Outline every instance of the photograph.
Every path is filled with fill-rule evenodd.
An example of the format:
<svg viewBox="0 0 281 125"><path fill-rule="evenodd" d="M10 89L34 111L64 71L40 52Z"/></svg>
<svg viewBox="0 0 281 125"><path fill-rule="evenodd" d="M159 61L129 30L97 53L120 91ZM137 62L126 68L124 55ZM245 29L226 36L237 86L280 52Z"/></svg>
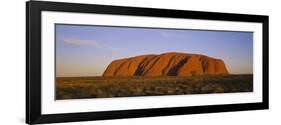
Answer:
<svg viewBox="0 0 281 125"><path fill-rule="evenodd" d="M55 100L79 99L100 98L129 97L150 96L185 95L204 94L220 94L249 92L253 92L253 32L195 29L185 29L154 27L139 27L121 26L99 25L71 24L55 24Z"/></svg>
<svg viewBox="0 0 281 125"><path fill-rule="evenodd" d="M226 11L216 11L184 9L173 9L153 7L118 5L109 5L73 2L27 1L26 6L26 21L25 28L26 32L25 59L25 98L26 124L39 124L86 121L166 116L258 110L269 110L269 15L260 14L234 13Z"/></svg>

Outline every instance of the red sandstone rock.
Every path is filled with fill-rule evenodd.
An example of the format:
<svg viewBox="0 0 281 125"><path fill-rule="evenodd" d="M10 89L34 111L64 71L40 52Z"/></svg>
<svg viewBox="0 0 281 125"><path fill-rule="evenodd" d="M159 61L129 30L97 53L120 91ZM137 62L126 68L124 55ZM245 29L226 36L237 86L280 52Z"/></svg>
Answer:
<svg viewBox="0 0 281 125"><path fill-rule="evenodd" d="M174 52L170 53L166 53L158 55L145 55L128 58L121 59L112 61L103 74L103 76L160 76L191 76L192 74L199 75L227 75L228 72L224 63L222 59L217 59L202 55L197 54L193 54L179 53Z"/></svg>

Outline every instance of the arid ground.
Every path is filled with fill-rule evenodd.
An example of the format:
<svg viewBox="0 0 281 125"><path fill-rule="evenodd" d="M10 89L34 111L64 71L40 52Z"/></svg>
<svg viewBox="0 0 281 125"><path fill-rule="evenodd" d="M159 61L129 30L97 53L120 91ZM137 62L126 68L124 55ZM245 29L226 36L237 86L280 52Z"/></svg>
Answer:
<svg viewBox="0 0 281 125"><path fill-rule="evenodd" d="M187 76L183 77L177 76L151 77L143 77L139 76L127 77L56 77L56 99L60 100L63 99L72 99L95 98L124 97L145 96L172 95L195 94L220 93L247 92L253 92L253 74L249 75L217 75L195 76Z"/></svg>

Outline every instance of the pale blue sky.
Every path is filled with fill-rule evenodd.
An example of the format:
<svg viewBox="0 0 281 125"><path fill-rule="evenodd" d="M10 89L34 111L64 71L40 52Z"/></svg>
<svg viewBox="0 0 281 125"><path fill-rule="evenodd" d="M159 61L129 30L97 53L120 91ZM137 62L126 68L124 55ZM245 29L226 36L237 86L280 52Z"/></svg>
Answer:
<svg viewBox="0 0 281 125"><path fill-rule="evenodd" d="M253 72L253 33L249 32L210 31L198 30L191 30L161 29L144 28L112 27L98 26L68 25L56 24L56 73L58 77L65 76L100 76L112 60L146 54L158 54L168 52L178 52L202 54L224 60L228 70L232 74L248 74Z"/></svg>

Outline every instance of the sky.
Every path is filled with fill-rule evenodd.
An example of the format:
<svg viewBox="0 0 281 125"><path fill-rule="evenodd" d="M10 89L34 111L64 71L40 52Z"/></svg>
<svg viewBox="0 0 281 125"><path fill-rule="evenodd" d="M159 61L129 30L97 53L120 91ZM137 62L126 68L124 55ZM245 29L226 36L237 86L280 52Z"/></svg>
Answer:
<svg viewBox="0 0 281 125"><path fill-rule="evenodd" d="M212 31L202 30L180 29L172 29L124 27L101 26L89 25L72 25L56 24L55 32L56 52L56 76L59 77L88 76L101 76L106 68L113 60L147 54L159 54L169 52L177 52L201 54L224 60L224 62L230 74L253 74L253 33L251 32Z"/></svg>

